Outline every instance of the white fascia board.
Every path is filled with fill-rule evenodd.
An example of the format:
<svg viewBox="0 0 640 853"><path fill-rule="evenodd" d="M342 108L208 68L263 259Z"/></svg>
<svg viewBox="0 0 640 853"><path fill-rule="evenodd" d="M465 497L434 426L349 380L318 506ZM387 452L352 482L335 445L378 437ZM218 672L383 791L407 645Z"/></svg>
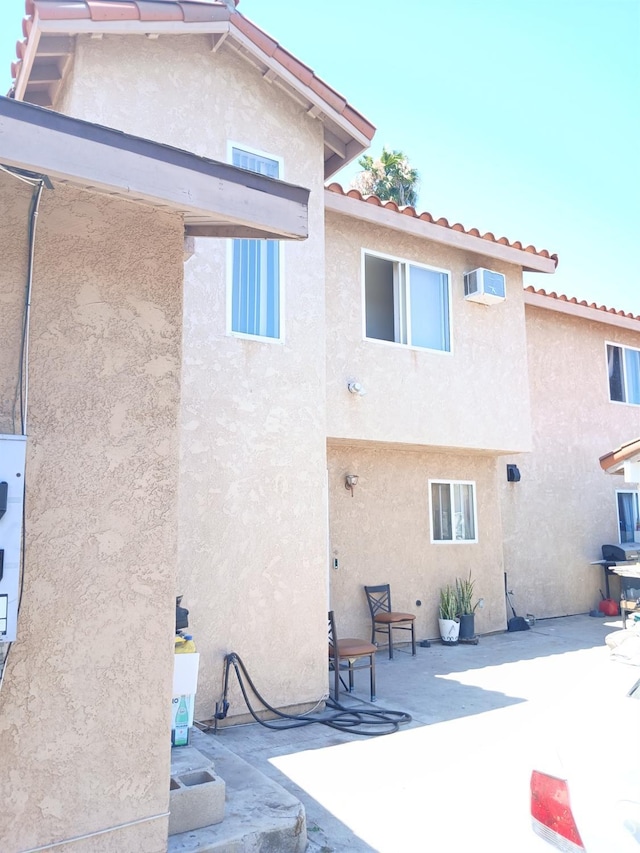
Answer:
<svg viewBox="0 0 640 853"><path fill-rule="evenodd" d="M96 21L89 19L65 19L63 20L38 20L38 27L42 33L74 35L84 34L119 35L144 35L148 34L169 35L186 35L216 33L220 34L231 31L229 21L208 21L200 22L121 20L113 21ZM35 19L29 37L29 41L36 23Z"/></svg>
<svg viewBox="0 0 640 853"><path fill-rule="evenodd" d="M566 314L584 319L634 331L640 334L640 320L623 316L586 305L577 304L546 295L534 293L524 290L524 304L544 309Z"/></svg>
<svg viewBox="0 0 640 853"><path fill-rule="evenodd" d="M554 273L556 266L553 260L502 244L493 242L442 226L399 212L326 190L325 195L325 209L337 213L362 220L382 227L388 228L482 256L498 259L508 263L515 264L528 271L547 273Z"/></svg>
<svg viewBox="0 0 640 853"><path fill-rule="evenodd" d="M3 143L0 161L4 165L44 174L53 179L112 194L124 199L169 207L191 219L236 225L291 239L305 239L308 235L307 205L299 201L281 197L229 180L144 154L34 124L24 122L11 116L0 115L0 137Z"/></svg>

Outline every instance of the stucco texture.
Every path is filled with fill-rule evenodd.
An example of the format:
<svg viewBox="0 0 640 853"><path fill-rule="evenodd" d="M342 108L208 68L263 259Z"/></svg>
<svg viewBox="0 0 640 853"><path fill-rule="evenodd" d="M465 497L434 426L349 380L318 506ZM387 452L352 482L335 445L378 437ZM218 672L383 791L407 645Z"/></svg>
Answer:
<svg viewBox="0 0 640 853"><path fill-rule="evenodd" d="M530 450L531 440L521 269L337 214L328 214L326 224L327 262L327 435L333 438L365 440L498 452ZM451 352L434 352L386 342L364 340L363 318L364 314L362 249L449 271L451 284ZM507 275L507 301L490 307L465 301L463 294L463 272L484 266ZM364 385L367 395L357 399L347 392L347 382L353 378Z"/></svg>
<svg viewBox="0 0 640 853"><path fill-rule="evenodd" d="M484 633L505 628L504 591L502 569L502 532L496 482L496 466L494 458L471 455L329 444L330 559L338 561L338 567L330 570L330 595L340 636L370 637L371 623L364 590L364 585L391 584L393 609L416 613L416 639L438 637L438 608L440 588L458 577L467 578L471 572L478 598L482 597L486 606L476 614L476 632ZM429 479L470 480L476 484L478 543L432 543L429 509ZM346 473L358 474L359 479L352 495L345 487Z"/></svg>
<svg viewBox="0 0 640 853"><path fill-rule="evenodd" d="M37 233L31 326L24 586L16 643L12 647L0 700L0 752L2 756L0 837L2 850L11 853L140 820L150 821L71 845L73 850L161 852L166 847L170 740L169 733L177 543L178 417L182 298L182 224L179 217L58 185L43 195ZM2 296L12 307L24 299L24 221L12 220L0 275ZM4 383L17 357L15 328L0 341ZM2 175L0 197L4 206L24 191ZM12 325L19 312L12 308Z"/></svg>
<svg viewBox="0 0 640 853"><path fill-rule="evenodd" d="M230 336L227 331L228 242L220 240L196 240L196 253L185 266L185 279L180 508L179 587L201 658L196 717L211 717L220 692L220 673L224 654L235 650L243 659L271 703L280 706L317 701L326 691L326 556L327 546L325 429L323 150L323 126L304 112L301 106L225 45L214 53L208 36L181 36L156 39L108 37L98 41L78 37L74 72L59 105L64 111L227 162L230 142L283 159L280 178L312 188L309 210L309 240L282 245L283 342L270 343ZM230 716L247 713L238 690L231 695Z"/></svg>
<svg viewBox="0 0 640 853"><path fill-rule="evenodd" d="M505 534L505 565L520 608L543 618L588 611L597 606L604 581L601 567L588 565L601 557L601 544L619 542L615 490L628 488L621 477L605 474L599 466L599 457L640 433L640 407L610 402L605 347L606 341L640 347L640 327L638 333L528 305L526 309L529 372L528 383L531 389L534 445L531 455L504 458L503 462L516 462L522 475L519 483L506 483L506 475L500 474L502 511ZM615 580L611 581L612 595L619 596Z"/></svg>

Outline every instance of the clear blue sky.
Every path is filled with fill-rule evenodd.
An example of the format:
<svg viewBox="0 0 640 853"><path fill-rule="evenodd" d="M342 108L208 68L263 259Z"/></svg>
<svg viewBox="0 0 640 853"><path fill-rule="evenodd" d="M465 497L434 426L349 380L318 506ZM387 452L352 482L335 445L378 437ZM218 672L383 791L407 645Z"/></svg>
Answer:
<svg viewBox="0 0 640 853"><path fill-rule="evenodd" d="M555 276L528 274L525 280L538 286L640 315L640 0L406 0L396 3L380 0L344 0L340 3L315 0L241 0L239 9L340 92L378 127L370 153L377 156L383 145L405 152L422 177L418 208L463 224L557 253L561 262ZM2 0L0 15L0 52L5 58L6 84L24 9L24 0ZM346 186L359 168L354 164L337 177Z"/></svg>

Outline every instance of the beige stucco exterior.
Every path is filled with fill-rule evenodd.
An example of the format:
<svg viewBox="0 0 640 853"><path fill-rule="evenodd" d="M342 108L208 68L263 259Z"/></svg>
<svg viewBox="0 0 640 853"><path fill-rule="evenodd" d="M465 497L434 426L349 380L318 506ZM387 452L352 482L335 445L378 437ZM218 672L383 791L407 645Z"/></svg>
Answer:
<svg viewBox="0 0 640 853"><path fill-rule="evenodd" d="M331 438L388 442L427 447L456 448L495 453L531 449L529 390L522 378L527 368L521 268L471 254L408 234L404 234L339 215L327 214L327 432ZM448 271L450 284L451 352L437 352L363 338L363 250ZM505 274L507 281L507 298L503 303L487 306L464 300L463 273L484 266ZM347 383L354 378L365 386L366 396L357 398L347 392Z"/></svg>
<svg viewBox="0 0 640 853"><path fill-rule="evenodd" d="M471 573L485 607L477 612L476 631L485 633L505 628L504 570L520 610L542 617L590 610L601 581L600 570L588 565L604 540L617 541L614 493L618 481L599 470L598 457L639 432L638 408L608 402L604 340L640 345L640 333L527 305L517 255L487 255L496 245L477 237L477 251L419 235L417 218L409 231L324 209L322 123L229 46L204 35L171 35L150 40L141 35L77 36L73 62L56 107L62 112L228 162L231 142L281 160L280 178L310 188L308 240L282 245L282 340L272 342L234 335L228 329L230 243L220 239L196 239L194 255L184 263L181 217L60 187L43 199L33 306L25 595L20 641L13 650L0 702L0 749L7 757L8 849L14 850L150 817L150 821L76 845L73 850L162 851L166 842L170 712L160 697L170 695L173 595L182 593L201 660L196 718L209 719L215 710L224 655L234 650L243 659L261 692L277 707L310 707L327 694L326 611L330 602L341 634L368 637L370 626L363 585L390 582L395 608L416 612L417 638L436 638L439 588ZM364 339L362 250L450 272L451 352L442 353ZM0 174L0 221L8 225L0 302L8 327L0 345L0 430L11 432L25 258L28 193L23 186L11 199ZM429 479L475 483L478 542L433 543L429 503ZM507 281L506 301L487 307L463 299L463 273L480 266L503 272ZM230 721L245 718L245 704L232 683ZM506 483L505 463L518 463L522 482ZM343 483L347 472L360 477L352 496ZM365 397L347 392L352 379L365 385ZM49 765L45 776L38 773L43 754Z"/></svg>
<svg viewBox="0 0 640 853"><path fill-rule="evenodd" d="M24 587L17 639L11 650L0 697L0 752L2 756L0 846L7 851L20 851L108 829L107 833L55 849L162 852L166 847L173 625L177 545L178 429L182 298L182 218L57 185L44 193L38 219L30 338ZM14 388L25 287L29 188L5 174L0 174L0 220L3 224L3 260L0 277L4 332L0 344L3 432L15 431L9 410Z"/></svg>
<svg viewBox="0 0 640 853"><path fill-rule="evenodd" d="M416 613L416 639L439 637L437 618L440 587L473 573L478 597L484 598L486 605L477 615L477 631L488 632L501 629L504 624L502 561L502 531L496 484L496 465L493 457L458 453L432 452L425 449L401 450L380 446L350 446L329 444L329 496L331 539L331 605L335 611L338 630L344 636L368 637L371 625L363 586L390 583L394 609ZM429 479L452 479L475 482L477 502L478 543L432 543L429 511ZM352 495L345 487L346 473L356 473L359 478Z"/></svg>
<svg viewBox="0 0 640 853"><path fill-rule="evenodd" d="M504 552L510 583L523 607L538 616L554 616L588 611L599 603L599 589L604 590L602 570L589 562L601 559L601 544L619 542L615 490L635 488L624 484L622 477L604 474L598 462L600 456L640 433L640 407L610 402L606 358L606 342L640 347L640 322L637 333L615 325L615 315L609 324L603 312L593 311L593 321L527 305L526 322L529 373L528 380L532 401L533 453L503 460L517 463L523 477L519 483L509 483L501 475L501 500L505 539Z"/></svg>
<svg viewBox="0 0 640 853"><path fill-rule="evenodd" d="M323 126L225 45L213 54L207 36L181 36L151 41L141 37L79 38L73 76L64 93L60 108L74 115L185 148L208 157L229 161L231 142L281 160L280 177L312 189L309 207L309 237L304 243L282 245L283 341L267 342L229 334L227 326L227 293L230 271L229 240L196 240L196 253L185 265L179 589L190 612L190 626L202 655L196 716L211 718L220 692L220 667L225 653L237 651L275 705L315 703L327 688L325 662L327 533L325 440L325 370L323 158ZM231 716L247 712L239 692L231 696ZM99 83L109 78L108 89Z"/></svg>

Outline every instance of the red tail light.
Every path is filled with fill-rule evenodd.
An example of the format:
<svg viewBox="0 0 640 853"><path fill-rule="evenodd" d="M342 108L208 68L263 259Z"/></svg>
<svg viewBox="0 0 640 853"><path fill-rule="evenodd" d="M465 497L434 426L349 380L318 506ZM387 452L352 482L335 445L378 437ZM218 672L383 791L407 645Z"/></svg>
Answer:
<svg viewBox="0 0 640 853"><path fill-rule="evenodd" d="M530 786L531 792L531 812L534 831L551 844L565 851L584 851L584 846L574 820L570 805L568 787L566 781L537 771L532 771Z"/></svg>

